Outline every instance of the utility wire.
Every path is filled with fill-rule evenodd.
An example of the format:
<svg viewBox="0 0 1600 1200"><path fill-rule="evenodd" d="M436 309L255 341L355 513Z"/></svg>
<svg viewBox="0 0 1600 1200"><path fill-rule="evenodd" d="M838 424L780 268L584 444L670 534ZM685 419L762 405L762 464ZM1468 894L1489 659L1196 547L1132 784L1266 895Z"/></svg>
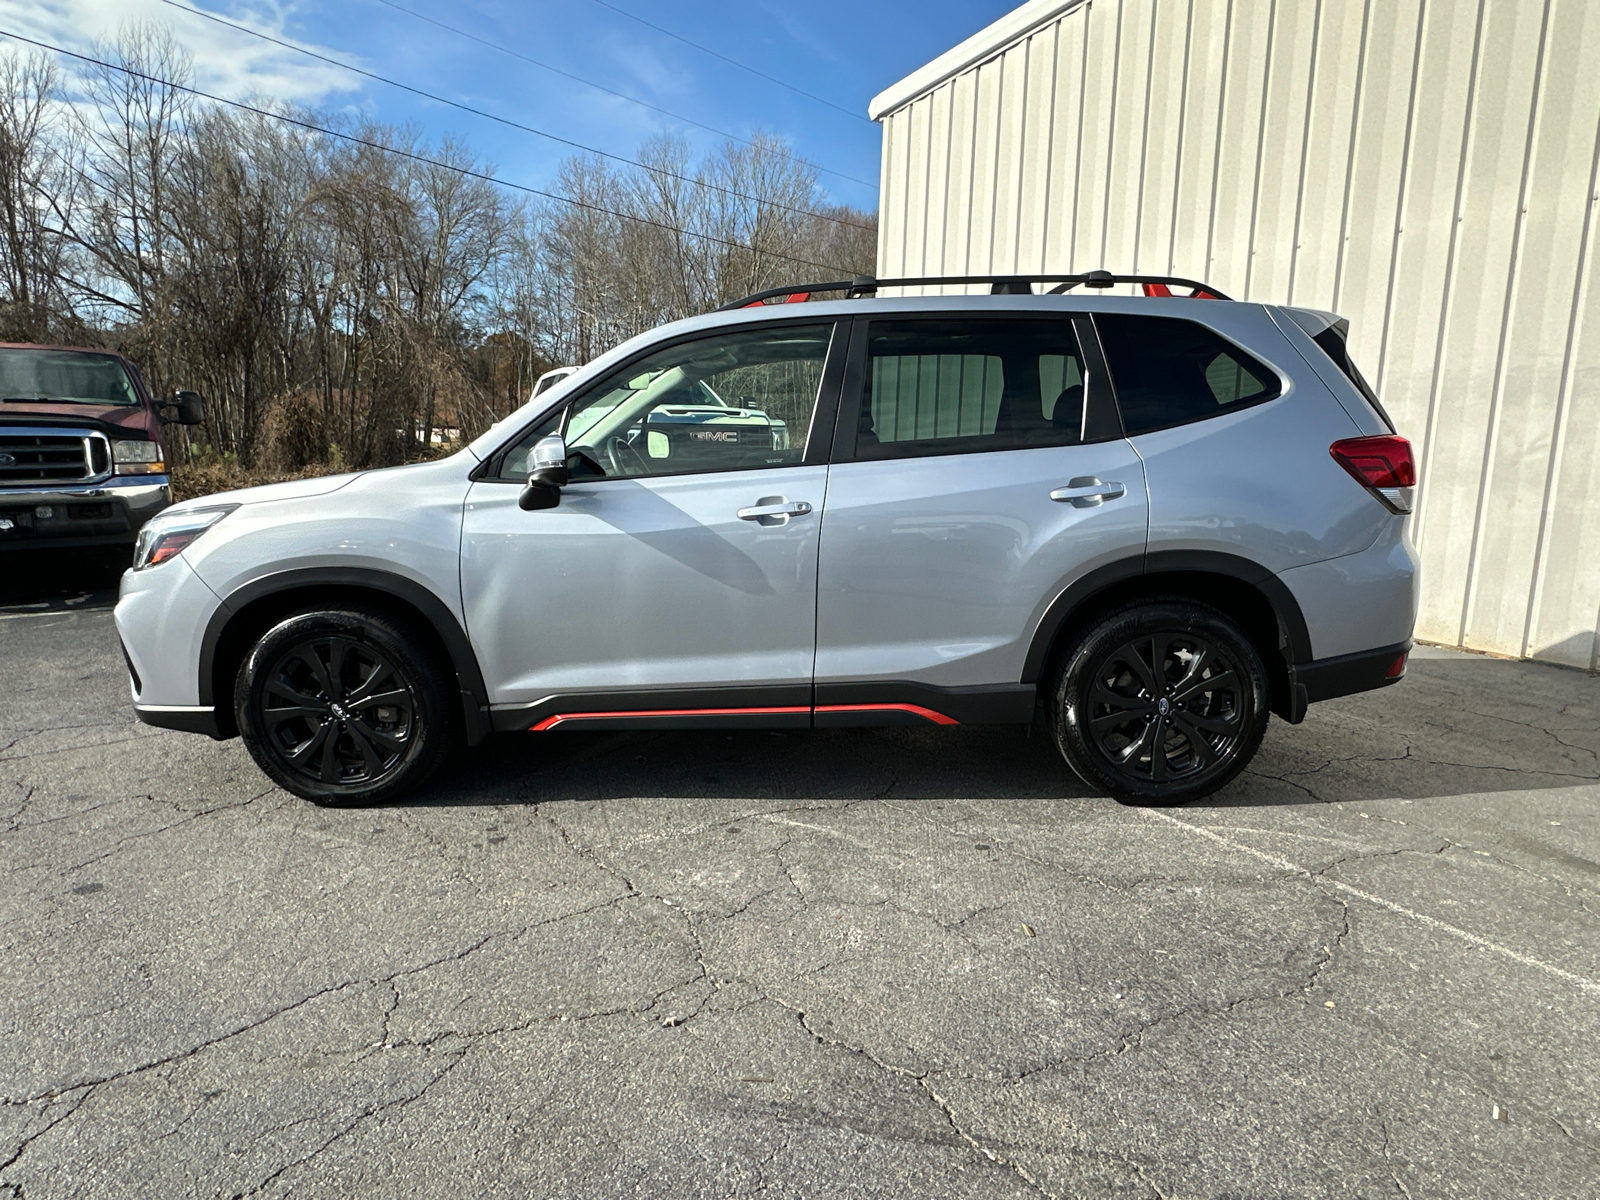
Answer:
<svg viewBox="0 0 1600 1200"><path fill-rule="evenodd" d="M707 131L747 146L754 145L750 140L605 86L470 32L389 0L375 0L375 2L446 31L555 74L675 120ZM840 179L878 190L880 184L817 165L817 170ZM783 154L785 158L799 162L807 162L795 155Z"/></svg>
<svg viewBox="0 0 1600 1200"><path fill-rule="evenodd" d="M748 244L714 236L578 200L529 186L497 178L490 174L330 128L299 118L227 98L38 40L1 28L0 36L174 90L320 134L520 192L734 249L757 253L756 248ZM844 273L850 269L765 251L772 259Z"/></svg>
<svg viewBox="0 0 1600 1200"><path fill-rule="evenodd" d="M661 167L649 167L635 160L556 135L366 70L174 0L160 0L165 4L188 14L192 14L259 39L361 76L479 117L595 155L752 203L763 204L795 214L869 231L873 228L867 224L830 216L816 211L756 197L712 182L683 175Z"/></svg>
<svg viewBox="0 0 1600 1200"><path fill-rule="evenodd" d="M767 74L614 5L606 0L591 0L596 4L742 70L862 121L872 123L869 118L771 75Z"/></svg>

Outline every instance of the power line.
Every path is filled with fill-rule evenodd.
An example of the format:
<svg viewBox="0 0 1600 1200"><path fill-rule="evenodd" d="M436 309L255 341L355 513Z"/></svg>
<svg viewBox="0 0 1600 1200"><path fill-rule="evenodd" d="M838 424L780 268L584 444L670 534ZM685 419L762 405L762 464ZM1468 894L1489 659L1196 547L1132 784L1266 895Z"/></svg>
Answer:
<svg viewBox="0 0 1600 1200"><path fill-rule="evenodd" d="M485 119L595 155L756 204L764 204L792 213L864 230L872 230L871 226L771 200L766 200L711 182L682 175L661 167L649 167L635 160L608 152L477 108L371 72L174 0L160 0L164 4L358 75Z"/></svg>
<svg viewBox="0 0 1600 1200"><path fill-rule="evenodd" d="M753 246L623 212L498 178L484 172L440 160L327 127L302 119L217 95L41 41L1 28L0 36L194 96L313 132L510 189L590 211L754 254L759 252ZM795 264L842 272L849 268L819 263L775 252L766 252L772 258Z"/></svg>
<svg viewBox="0 0 1600 1200"><path fill-rule="evenodd" d="M767 74L614 5L606 0L591 0L596 4L742 70L862 121L871 123L869 118L771 75Z"/></svg>
<svg viewBox="0 0 1600 1200"><path fill-rule="evenodd" d="M748 139L605 86L510 48L389 0L375 0L375 2L529 64L673 119L747 146L755 144ZM878 183L816 165L817 170L840 179L878 190ZM785 153L786 158L802 162L807 161Z"/></svg>

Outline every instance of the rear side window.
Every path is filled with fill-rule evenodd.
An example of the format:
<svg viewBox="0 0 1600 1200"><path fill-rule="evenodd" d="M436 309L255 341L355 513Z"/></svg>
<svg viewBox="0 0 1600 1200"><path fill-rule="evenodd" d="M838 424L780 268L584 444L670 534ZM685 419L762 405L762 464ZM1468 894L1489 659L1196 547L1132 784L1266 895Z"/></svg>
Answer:
<svg viewBox="0 0 1600 1200"><path fill-rule="evenodd" d="M857 431L856 454L862 458L883 458L986 451L1076 443L1082 440L1084 404L1083 368L1076 336L1070 319L873 321L869 329L867 369Z"/></svg>
<svg viewBox="0 0 1600 1200"><path fill-rule="evenodd" d="M1180 319L1122 314L1099 314L1095 318L1111 371L1126 433L1132 435L1199 420L1277 397L1282 390L1277 374L1235 345L1197 323Z"/></svg>

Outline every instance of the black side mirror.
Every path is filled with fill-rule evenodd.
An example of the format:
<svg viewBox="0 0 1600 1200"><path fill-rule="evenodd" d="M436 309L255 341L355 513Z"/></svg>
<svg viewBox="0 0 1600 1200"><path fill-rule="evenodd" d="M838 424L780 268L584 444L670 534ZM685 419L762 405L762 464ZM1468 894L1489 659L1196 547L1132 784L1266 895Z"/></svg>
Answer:
<svg viewBox="0 0 1600 1200"><path fill-rule="evenodd" d="M536 443L532 453L533 470L519 497L519 507L526 511L532 511L553 508L559 505L560 489L568 483L567 452L563 438L558 434L550 434Z"/></svg>
<svg viewBox="0 0 1600 1200"><path fill-rule="evenodd" d="M171 398L160 406L160 418L163 422L180 424L187 426L198 426L204 422L204 402L200 393L190 390L180 390L175 392Z"/></svg>

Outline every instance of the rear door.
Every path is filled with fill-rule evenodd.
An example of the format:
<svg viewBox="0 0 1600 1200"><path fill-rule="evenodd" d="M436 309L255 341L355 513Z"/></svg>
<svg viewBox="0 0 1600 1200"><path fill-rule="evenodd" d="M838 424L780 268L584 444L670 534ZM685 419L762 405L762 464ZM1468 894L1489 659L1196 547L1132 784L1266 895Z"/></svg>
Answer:
<svg viewBox="0 0 1600 1200"><path fill-rule="evenodd" d="M1100 565L1141 560L1147 535L1148 503L1142 463L1122 432L1090 325L1081 318L987 315L865 319L855 322L822 528L817 607L816 724L872 722L1030 720L1035 689L1022 681L1030 641L1051 602L1072 582Z"/></svg>

